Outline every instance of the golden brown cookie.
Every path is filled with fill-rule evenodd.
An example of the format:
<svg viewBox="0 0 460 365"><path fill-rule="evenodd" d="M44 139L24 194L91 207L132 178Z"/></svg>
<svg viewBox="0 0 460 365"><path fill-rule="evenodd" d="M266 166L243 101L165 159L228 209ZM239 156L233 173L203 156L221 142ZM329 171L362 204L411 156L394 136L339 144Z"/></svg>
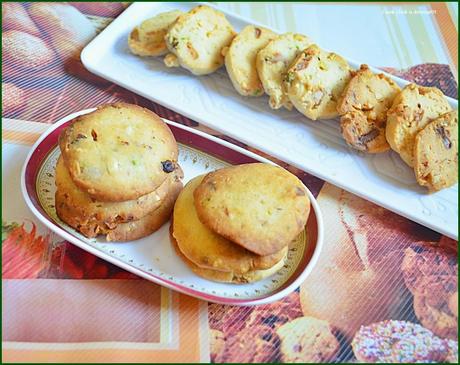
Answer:
<svg viewBox="0 0 460 365"><path fill-rule="evenodd" d="M387 115L387 111L391 106L396 95L400 92L400 88L390 79L383 74L375 74L369 70L368 65L361 65L360 70L352 73L352 78L346 87L337 104L337 110L341 116L341 128L343 137L350 146L356 149L370 153L379 153L391 149L386 140L385 133Z"/></svg>
<svg viewBox="0 0 460 365"><path fill-rule="evenodd" d="M256 67L256 61L257 53L268 44L268 42L276 37L277 34L266 28L248 25L234 38L231 44L228 48L224 48L222 52L225 57L225 65L231 81L238 93L244 96L259 96L263 95L264 91L262 83L258 75Z"/></svg>
<svg viewBox="0 0 460 365"><path fill-rule="evenodd" d="M269 104L272 109L278 109L283 106L289 110L292 110L292 104L289 100L283 80L286 71L290 65L298 55L312 43L309 38L301 34L289 33L285 33L270 41L263 49L258 52L256 60L256 66L259 77L263 85L264 90L270 97Z"/></svg>
<svg viewBox="0 0 460 365"><path fill-rule="evenodd" d="M293 241L304 228L310 211L310 202L303 184L297 177L280 167L262 163L252 163L224 168L208 174L194 192L195 206L199 218L202 223L216 233L259 255L270 255L283 249L288 243Z"/></svg>
<svg viewBox="0 0 460 365"><path fill-rule="evenodd" d="M313 317L300 317L289 322L279 327L276 332L280 339L281 343L280 350L282 363L310 363L329 362L334 360L338 353L340 346L339 342L332 332L332 328L327 321L317 319Z"/></svg>
<svg viewBox="0 0 460 365"><path fill-rule="evenodd" d="M387 119L386 138L392 149L399 153L402 159L410 166L414 166L414 156L415 138L419 131L423 129L426 125L443 114L452 110L443 94L439 89L430 87L424 87L413 84L409 84L397 95L393 102L392 107L388 110Z"/></svg>
<svg viewBox="0 0 460 365"><path fill-rule="evenodd" d="M206 5L199 5L187 13L181 15L169 30L165 37L165 41L169 51L177 56L177 61L180 65L196 75L202 75L214 72L224 64L224 58L221 53L222 49L230 44L235 35L232 25L229 23L224 14Z"/></svg>
<svg viewBox="0 0 460 365"><path fill-rule="evenodd" d="M260 256L253 253L215 233L201 223L196 213L193 193L202 181L204 176L199 176L188 182L178 198L174 208L173 235L176 240L181 251L188 259L201 268L217 271L231 272L237 274L244 274L250 271L268 269L280 261L287 254L287 246L283 248L278 252L267 256Z"/></svg>
<svg viewBox="0 0 460 365"><path fill-rule="evenodd" d="M72 213L75 224L81 226L83 231L90 232L99 232L122 223L138 220L155 210L162 204L172 185L178 183L183 176L182 170L179 168L169 176L157 189L150 193L138 198L139 199L120 202L104 202L96 201L74 184L64 164L62 157L59 157L56 169L56 184L57 188L56 197L56 204L65 204Z"/></svg>
<svg viewBox="0 0 460 365"><path fill-rule="evenodd" d="M167 50L166 44L164 39L167 32L177 19L183 12L179 10L172 10L172 11L161 13L153 17L143 21L140 25L135 27L131 32L128 39L128 45L133 53L140 56L157 56L165 54Z"/></svg>
<svg viewBox="0 0 460 365"><path fill-rule="evenodd" d="M321 49L316 45L311 45L300 53L290 66L285 75L284 81L289 99L297 110L312 120L332 118L337 117L337 102L350 78L350 69L348 64L343 58L336 54L327 52Z"/></svg>
<svg viewBox="0 0 460 365"><path fill-rule="evenodd" d="M116 103L103 105L93 112L75 118L68 127L64 129L59 138L59 145L66 166L74 183L92 197L100 201L121 201L132 200L151 192L161 185L177 166L177 159L178 151L176 142L172 133L166 124L155 114L149 110L138 106L124 103Z"/></svg>
<svg viewBox="0 0 460 365"><path fill-rule="evenodd" d="M454 185L458 180L458 115L456 110L443 115L431 122L418 133L415 138L414 157L414 169L417 181L420 185L425 186L431 191L437 191Z"/></svg>
<svg viewBox="0 0 460 365"><path fill-rule="evenodd" d="M72 209L63 202L59 201L59 195L56 193L56 210L57 214L61 220L77 230L87 237L91 238L100 235L105 235L107 241L129 241L139 239L148 235L159 229L162 225L168 221L172 213L175 201L182 187L182 183L178 181L171 184L170 189L159 207L138 220L124 223L115 224L111 226L98 226L96 231L92 230L95 226L89 226L81 225L83 217L76 216Z"/></svg>
<svg viewBox="0 0 460 365"><path fill-rule="evenodd" d="M208 280L212 281L229 283L240 284L249 283L262 280L274 274L281 269L284 265L287 254L271 267L266 269L258 270L252 270L242 273L237 273L233 271L225 271L215 270L199 266L187 258L181 250L177 241L171 231L170 238L176 253L194 273Z"/></svg>

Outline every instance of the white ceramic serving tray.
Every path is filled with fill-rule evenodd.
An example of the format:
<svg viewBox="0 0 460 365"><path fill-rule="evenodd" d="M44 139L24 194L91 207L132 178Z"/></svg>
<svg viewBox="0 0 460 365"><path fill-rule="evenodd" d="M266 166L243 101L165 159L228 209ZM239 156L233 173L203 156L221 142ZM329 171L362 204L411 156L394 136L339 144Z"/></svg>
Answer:
<svg viewBox="0 0 460 365"><path fill-rule="evenodd" d="M53 231L68 241L91 253L146 279L167 287L204 300L226 304L239 305L263 304L280 299L296 289L305 279L316 263L322 246L323 229L321 213L313 195L307 190L312 206L306 229L290 247L284 267L270 277L255 283L237 285L213 282L201 278L194 274L175 252L171 244L169 234L169 222L156 232L142 239L120 243L108 242L103 238L88 239L60 220L55 211L55 166L60 153L57 143L59 134L69 121L77 116L95 109L90 109L70 115L57 122L44 133L32 148L25 162L21 178L23 196L28 206L38 219ZM270 162L250 152L214 137L170 121L166 121L179 143L179 163L184 172L184 184L195 176L234 164L254 162Z"/></svg>
<svg viewBox="0 0 460 365"><path fill-rule="evenodd" d="M141 58L130 53L126 40L133 27L145 19L164 11L175 9L187 11L198 3L169 2L165 3L135 3L117 18L83 50L81 57L83 63L88 70L98 75L212 128L280 159L316 176L450 237L458 239L458 185L431 195L416 183L413 171L393 152L374 155L367 155L350 149L341 137L337 120L311 121L296 111L280 110L276 111L269 109L267 97L252 98L240 96L234 89L223 67L212 75L198 77L181 68L170 69L164 66L162 58ZM237 31L241 30L246 24L258 24L223 10ZM408 83L404 80L391 76L401 87ZM457 110L457 101L449 98L452 107ZM359 68L359 63L348 60L352 67Z"/></svg>

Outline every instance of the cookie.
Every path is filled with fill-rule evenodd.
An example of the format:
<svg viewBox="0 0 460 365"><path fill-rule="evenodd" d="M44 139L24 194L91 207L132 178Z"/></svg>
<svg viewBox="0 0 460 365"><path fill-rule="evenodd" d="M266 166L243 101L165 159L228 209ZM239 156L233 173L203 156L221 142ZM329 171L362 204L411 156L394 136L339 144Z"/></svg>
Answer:
<svg viewBox="0 0 460 365"><path fill-rule="evenodd" d="M100 235L105 235L107 241L129 241L139 239L148 235L159 229L162 225L168 221L172 213L175 201L182 187L182 183L179 181L172 184L168 193L158 208L138 220L117 224L111 227L103 226L97 226L97 231L90 231L87 226L80 225L81 217L75 216L73 211L66 204L56 200L56 210L57 214L61 220L77 230L87 237L91 238ZM55 196L58 200L58 195Z"/></svg>
<svg viewBox="0 0 460 365"><path fill-rule="evenodd" d="M379 153L389 150L390 146L386 140L385 133L387 113L400 89L392 80L383 74L375 74L369 70L368 65L361 65L360 70L352 73L352 77L345 89L337 104L337 111L342 116L340 121L342 134L348 145L358 150L370 153Z"/></svg>
<svg viewBox="0 0 460 365"><path fill-rule="evenodd" d="M137 199L121 202L100 202L93 199L86 193L76 187L64 165L62 157L59 157L56 167L56 184L57 188L56 197L56 204L65 204L72 215L75 222L72 226L80 226L82 231L95 233L109 229L119 224L137 220L140 219L156 209L162 204L172 185L179 183L183 175L180 168L168 176L166 180L156 190Z"/></svg>
<svg viewBox="0 0 460 365"><path fill-rule="evenodd" d="M223 48L229 46L235 35L233 28L226 18L224 14L206 5L201 5L194 8L190 11L180 16L165 36L165 40L168 50L177 56L177 60L180 65L196 75L204 75L214 72L224 64L224 58L221 52Z"/></svg>
<svg viewBox="0 0 460 365"><path fill-rule="evenodd" d="M317 319L313 317L300 317L283 325L276 330L281 342L280 350L281 356L281 361L285 363L309 363L328 362L333 361L336 357L340 347L339 342L332 332L331 327L327 321Z"/></svg>
<svg viewBox="0 0 460 365"><path fill-rule="evenodd" d="M253 270L268 269L280 261L287 254L287 247L280 249L280 251L268 256L259 256L253 253L215 233L201 223L196 213L193 194L195 190L203 180L203 176L199 176L188 182L179 196L174 208L173 235L176 240L181 251L188 259L201 268L226 272L226 273L243 274Z"/></svg>
<svg viewBox="0 0 460 365"><path fill-rule="evenodd" d="M387 363L442 362L449 356L449 347L447 341L443 340L436 336L430 331L417 324L404 321L388 320L366 326L362 326L353 339L352 344L353 351L358 361L368 363L382 362Z"/></svg>
<svg viewBox="0 0 460 365"><path fill-rule="evenodd" d="M265 93L269 96L269 104L272 109L278 109L284 106L288 110L292 110L292 104L289 100L283 80L285 73L290 65L298 55L312 43L309 38L303 35L294 33L285 33L270 41L263 49L258 52L256 59L256 68Z"/></svg>
<svg viewBox="0 0 460 365"><path fill-rule="evenodd" d="M458 118L457 111L453 111L443 115L431 122L418 133L415 138L414 157L414 169L417 181L422 186L426 186L431 191L437 191L454 185L458 180Z"/></svg>
<svg viewBox="0 0 460 365"><path fill-rule="evenodd" d="M165 123L155 114L147 109L134 105L123 103L116 103L103 105L93 112L75 118L68 127L64 129L59 138L59 145L66 166L74 183L81 189L97 200L102 201L120 201L133 200L151 192L160 186L176 168L178 151L176 142L172 133Z"/></svg>
<svg viewBox="0 0 460 365"><path fill-rule="evenodd" d="M270 255L278 252L295 239L305 226L310 210L310 202L303 184L297 177L280 167L262 163L252 163L224 168L208 174L194 191L195 206L199 220L206 226L218 234L259 255Z"/></svg>
<svg viewBox="0 0 460 365"><path fill-rule="evenodd" d="M210 352L210 359L212 363L219 362L220 358L222 357L225 345L225 338L224 334L220 331L212 329L209 330Z"/></svg>
<svg viewBox="0 0 460 365"><path fill-rule="evenodd" d="M333 118L338 116L337 109L337 102L350 78L350 68L346 61L341 57L334 53L330 53L320 49L317 45L312 45L301 52L290 66L285 74L284 81L288 97L291 102L297 110L312 120Z"/></svg>
<svg viewBox="0 0 460 365"><path fill-rule="evenodd" d="M451 311L448 305L450 297L449 293L443 292L435 289L429 293L417 293L414 295L413 304L415 314L420 323L426 328L431 330L433 333L442 338L447 338L456 340L458 337L458 317L453 313Z"/></svg>
<svg viewBox="0 0 460 365"><path fill-rule="evenodd" d="M234 87L242 96L261 96L264 92L263 86L257 72L256 65L256 61L257 53L269 43L277 34L266 28L248 25L235 37L229 47L222 50L225 57L225 64L227 72Z"/></svg>
<svg viewBox="0 0 460 365"><path fill-rule="evenodd" d="M279 355L279 339L274 330L266 326L255 326L250 328L247 328L234 335L227 338L226 343L220 362L257 363L268 363L277 362Z"/></svg>
<svg viewBox="0 0 460 365"><path fill-rule="evenodd" d="M164 39L167 32L177 19L183 12L179 10L172 10L172 11L161 13L144 21L138 26L135 27L131 32L128 39L128 44L132 53L141 56L157 56L165 54L167 50L166 44Z"/></svg>
<svg viewBox="0 0 460 365"><path fill-rule="evenodd" d="M171 231L170 238L176 253L195 274L208 280L212 281L237 284L244 284L262 280L271 276L281 269L284 265L287 254L278 262L268 269L256 270L252 270L242 273L238 273L231 271L223 271L204 268L197 265L192 261L187 258L181 250L177 241Z"/></svg>
<svg viewBox="0 0 460 365"><path fill-rule="evenodd" d="M413 84L409 84L397 95L393 102L392 107L388 110L387 117L386 138L392 149L399 153L402 159L410 166L414 166L414 157L415 137L425 126L435 119L451 110L450 106L443 94L439 89L430 87L424 87Z"/></svg>

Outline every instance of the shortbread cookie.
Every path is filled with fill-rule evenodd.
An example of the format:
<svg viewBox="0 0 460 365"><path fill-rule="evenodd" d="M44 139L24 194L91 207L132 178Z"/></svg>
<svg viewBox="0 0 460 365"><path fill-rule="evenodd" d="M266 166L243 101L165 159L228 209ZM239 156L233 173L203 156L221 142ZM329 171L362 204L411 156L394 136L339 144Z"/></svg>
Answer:
<svg viewBox="0 0 460 365"><path fill-rule="evenodd" d="M94 200L86 193L78 188L73 182L63 162L62 157L60 157L56 167L56 184L57 188L56 197L56 202L66 205L71 212L76 223L72 225L77 225L87 232L98 232L105 229L113 227L119 224L137 220L145 216L159 207L162 203L171 188L172 184L179 183L183 175L180 167L173 173L162 183L158 189L135 200L131 200L120 202L102 202Z"/></svg>
<svg viewBox="0 0 460 365"><path fill-rule="evenodd" d="M226 18L224 14L208 6L201 5L194 8L190 11L180 16L165 36L166 45L170 51L177 56L177 60L180 65L196 75L202 75L212 73L222 66L224 62L224 58L221 53L223 48L229 46L235 35L233 28Z"/></svg>
<svg viewBox="0 0 460 365"><path fill-rule="evenodd" d="M262 163L252 163L224 168L208 174L194 192L195 205L200 221L213 231L259 255L270 255L283 249L287 244L295 239L300 232L304 230L310 209L310 202L303 184L297 177L280 167Z"/></svg>
<svg viewBox="0 0 460 365"><path fill-rule="evenodd" d="M299 54L287 71L284 78L285 86L289 99L297 110L312 120L332 118L336 117L338 114L336 109L338 100L350 78L350 68L346 61L338 55L321 50L317 45L312 45Z"/></svg>
<svg viewBox="0 0 460 365"><path fill-rule="evenodd" d="M414 154L415 138L418 132L422 129L429 123L443 114L452 110L443 94L439 89L431 87L424 87L413 84L408 84L394 99L392 107L388 111L387 118L386 138L392 149L399 153L402 159L410 166L414 166Z"/></svg>
<svg viewBox="0 0 460 365"><path fill-rule="evenodd" d="M195 190L203 180L203 176L199 176L188 182L179 196L174 209L173 231L173 235L178 242L179 248L187 258L199 267L219 271L232 272L236 274L243 274L252 270L265 269L271 268L275 264L287 253L287 247L280 249L280 251L268 256L260 256L253 253L215 233L201 223L196 213L193 194Z"/></svg>
<svg viewBox="0 0 460 365"><path fill-rule="evenodd" d="M312 43L308 37L300 34L290 33L286 33L272 40L257 54L256 63L256 68L266 94L270 95L269 104L272 109L278 109L283 106L289 110L292 110L292 104L289 100L283 78L288 68L297 56Z"/></svg>
<svg viewBox="0 0 460 365"><path fill-rule="evenodd" d="M105 235L107 241L126 241L135 240L146 236L156 231L165 223L169 220L177 197L182 188L182 183L178 181L170 185L170 188L166 196L162 201L160 206L154 210L138 220L124 223L114 224L109 226L105 225L83 225L84 217L77 216L74 210L63 201L60 200L61 195L56 191L56 212L60 219L90 239L99 235Z"/></svg>
<svg viewBox="0 0 460 365"><path fill-rule="evenodd" d="M340 348L339 342L332 332L332 328L327 321L317 319L313 317L300 317L280 326L276 331L280 339L281 343L280 351L281 355L281 359L283 363L320 363L333 361L336 357Z"/></svg>
<svg viewBox="0 0 460 365"><path fill-rule="evenodd" d="M102 201L119 201L132 200L151 192L161 185L169 175L175 170L178 152L177 144L172 133L165 123L155 114L147 109L134 105L121 103L103 105L93 112L75 118L67 128L60 135L59 144L64 161L72 179L79 188L97 200Z"/></svg>
<svg viewBox="0 0 460 365"><path fill-rule="evenodd" d="M264 91L262 83L258 75L256 67L256 61L257 53L269 43L277 34L266 28L248 25L234 38L231 44L228 48L223 49L223 53L225 57L225 63L228 74L236 90L243 96L258 96L263 95Z"/></svg>
<svg viewBox="0 0 460 365"><path fill-rule="evenodd" d="M415 138L414 157L414 170L416 175L417 181L420 185L425 186L431 191L437 191L448 187L456 183L458 179L458 115L456 110L443 115L431 122L418 133Z"/></svg>
<svg viewBox="0 0 460 365"><path fill-rule="evenodd" d="M130 34L128 40L128 45L133 53L140 56L157 56L165 54L167 50L166 44L164 39L167 32L177 19L183 12L179 10L172 10L172 11L161 13L144 21L138 26L135 27Z"/></svg>
<svg viewBox="0 0 460 365"><path fill-rule="evenodd" d="M170 239L176 253L195 274L208 280L220 282L239 284L249 283L259 281L273 275L283 267L287 256L287 252L281 259L270 268L259 270L251 270L244 273L237 273L233 271L223 271L215 270L198 266L192 261L187 258L181 250L176 239L171 232Z"/></svg>
<svg viewBox="0 0 460 365"><path fill-rule="evenodd" d="M352 77L339 100L337 106L337 110L341 116L341 128L343 137L350 146L356 149L370 153L379 153L389 150L390 146L386 140L385 133L387 113L400 89L393 81L383 74L375 74L369 70L368 65L361 65L360 70L352 73Z"/></svg>

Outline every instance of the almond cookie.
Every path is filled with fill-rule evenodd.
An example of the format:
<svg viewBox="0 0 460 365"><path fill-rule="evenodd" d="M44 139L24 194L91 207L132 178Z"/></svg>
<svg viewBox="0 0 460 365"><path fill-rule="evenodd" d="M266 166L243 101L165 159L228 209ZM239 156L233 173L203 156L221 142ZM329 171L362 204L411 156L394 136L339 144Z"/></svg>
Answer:
<svg viewBox="0 0 460 365"><path fill-rule="evenodd" d="M279 327L276 332L280 339L281 343L280 350L282 363L309 363L330 362L334 360L338 353L340 346L339 342L332 332L331 327L327 321L317 319L313 317L300 317L289 322Z"/></svg>
<svg viewBox="0 0 460 365"><path fill-rule="evenodd" d="M288 68L297 56L312 43L308 37L300 34L291 33L287 33L277 37L269 42L266 47L259 51L256 60L256 68L266 94L270 95L269 104L272 109L278 109L284 106L287 110L292 110L292 104L289 100L283 78Z"/></svg>
<svg viewBox="0 0 460 365"><path fill-rule="evenodd" d="M128 45L133 53L140 56L157 56L165 54L167 50L166 44L164 39L167 32L177 19L183 12L179 10L172 10L172 11L161 13L144 21L138 26L133 29L128 38Z"/></svg>
<svg viewBox="0 0 460 365"><path fill-rule="evenodd" d="M457 111L453 111L443 115L431 122L418 133L415 138L414 159L414 169L417 181L420 185L425 186L431 191L437 191L454 185L458 179L458 118Z"/></svg>
<svg viewBox="0 0 460 365"><path fill-rule="evenodd" d="M229 46L235 35L233 28L226 18L224 14L208 6L201 5L194 8L190 11L180 16L165 36L165 41L168 49L177 56L177 60L180 65L196 75L203 75L211 73L215 71L222 66L224 62L224 58L221 53L223 48Z"/></svg>
<svg viewBox="0 0 460 365"><path fill-rule="evenodd" d="M400 88L390 79L383 74L375 74L369 70L368 65L361 65L360 70L352 73L352 77L339 100L337 106L337 110L341 116L341 129L343 137L350 146L358 150L365 151L369 153L379 153L391 149L385 137L385 131L387 116L387 111L391 106L396 95L400 92Z"/></svg>
<svg viewBox="0 0 460 365"><path fill-rule="evenodd" d="M162 203L170 189L172 184L179 183L183 175L180 167L173 173L162 183L158 189L135 200L131 200L120 202L102 202L94 200L86 193L78 188L73 182L67 170L61 156L56 167L56 187L57 185L56 200L57 203L64 204L72 211L73 219L76 223L72 226L80 226L86 232L99 232L105 229L109 229L121 223L138 220L159 207Z"/></svg>
<svg viewBox="0 0 460 365"><path fill-rule="evenodd" d="M346 61L338 55L321 50L317 45L311 45L299 54L286 72L284 79L286 89L289 99L297 110L312 120L333 118L337 116L337 102L350 78L350 68Z"/></svg>
<svg viewBox="0 0 460 365"><path fill-rule="evenodd" d="M282 248L280 251L268 256L259 256L215 233L201 223L196 213L193 194L198 185L202 182L204 176L199 176L188 182L179 196L174 208L173 231L173 235L176 240L181 251L188 259L201 268L208 269L215 271L232 272L236 274L243 274L253 270L264 269L268 269L281 260L287 253L287 247Z"/></svg>
<svg viewBox="0 0 460 365"><path fill-rule="evenodd" d="M229 76L235 89L243 96L258 96L263 95L264 91L262 83L258 75L256 67L256 57L258 52L268 44L268 42L276 37L277 34L266 28L248 25L234 38L229 48L224 48L222 53L225 57L225 65Z"/></svg>
<svg viewBox="0 0 460 365"><path fill-rule="evenodd" d="M173 234L170 234L171 241L176 253L196 275L200 276L208 280L212 281L237 284L249 283L262 280L274 274L283 267L288 253L270 268L258 270L252 270L242 273L237 273L233 271L220 271L198 266L192 261L187 258L181 250Z"/></svg>
<svg viewBox="0 0 460 365"><path fill-rule="evenodd" d="M218 234L259 255L271 255L286 247L288 243L292 242L305 227L310 209L310 202L303 184L296 176L280 167L262 163L252 163L225 168L209 173L194 192L195 206L200 221L206 226Z"/></svg>
<svg viewBox="0 0 460 365"><path fill-rule="evenodd" d="M120 201L133 200L151 192L161 185L176 168L178 151L176 142L172 133L165 123L155 114L147 109L134 105L123 103L116 103L103 105L93 112L75 118L72 122L60 135L59 144L63 159L73 181L80 188L98 201Z"/></svg>
<svg viewBox="0 0 460 365"><path fill-rule="evenodd" d="M85 217L80 217L76 215L72 208L68 206L65 202L60 201L60 195L56 192L56 210L57 214L61 220L77 230L90 239L99 235L105 235L107 241L129 241L138 239L146 236L156 231L165 223L169 220L177 197L182 188L182 183L179 181L171 184L169 191L159 207L138 220L123 223L115 224L109 226L105 225L92 226L82 225L82 221ZM95 228L98 230L91 230Z"/></svg>
<svg viewBox="0 0 460 365"><path fill-rule="evenodd" d="M422 129L429 123L443 114L452 110L450 106L443 94L439 89L430 87L424 87L413 84L409 84L397 95L393 102L392 107L388 110L387 119L386 138L392 149L399 153L402 159L410 166L414 166L414 152L415 138L418 132Z"/></svg>
<svg viewBox="0 0 460 365"><path fill-rule="evenodd" d="M353 351L358 361L366 363L413 363L436 362L445 362L449 356L450 349L448 341L441 339L428 330L418 324L404 321L387 320L366 326L362 326L355 336L352 342Z"/></svg>

